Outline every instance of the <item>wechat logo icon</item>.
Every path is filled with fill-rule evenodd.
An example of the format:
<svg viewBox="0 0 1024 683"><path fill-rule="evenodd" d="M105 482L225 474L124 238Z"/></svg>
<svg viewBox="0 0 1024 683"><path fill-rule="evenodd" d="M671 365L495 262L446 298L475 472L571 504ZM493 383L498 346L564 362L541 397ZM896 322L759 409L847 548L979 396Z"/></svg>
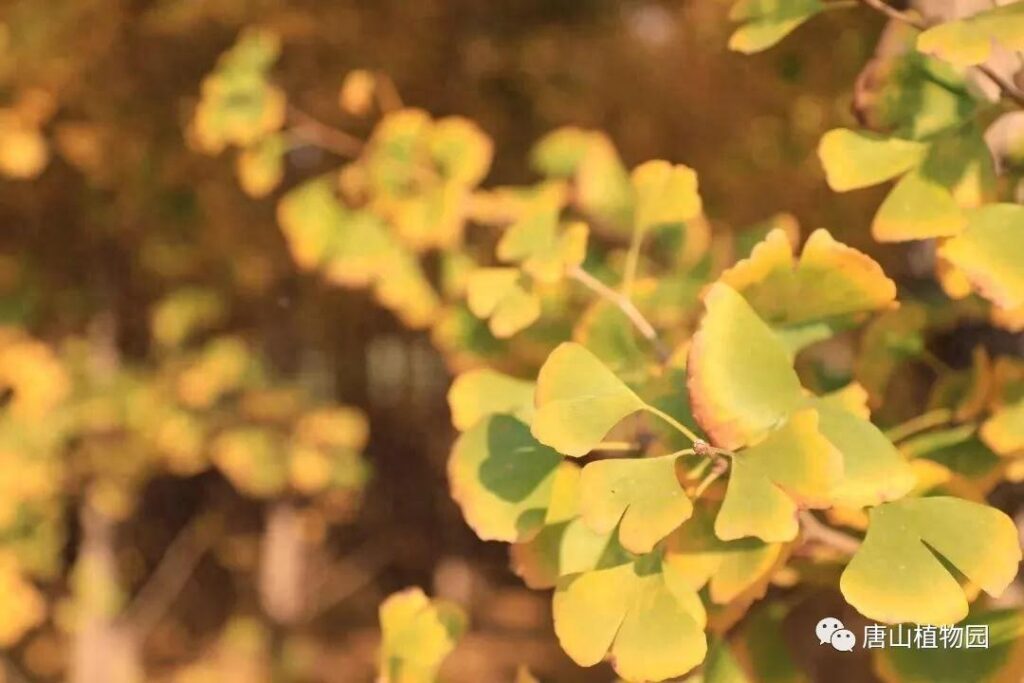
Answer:
<svg viewBox="0 0 1024 683"><path fill-rule="evenodd" d="M814 629L820 645L827 644L831 645L835 650L845 652L852 651L856 645L856 637L851 630L847 630L841 621L832 617L828 617L819 621Z"/></svg>

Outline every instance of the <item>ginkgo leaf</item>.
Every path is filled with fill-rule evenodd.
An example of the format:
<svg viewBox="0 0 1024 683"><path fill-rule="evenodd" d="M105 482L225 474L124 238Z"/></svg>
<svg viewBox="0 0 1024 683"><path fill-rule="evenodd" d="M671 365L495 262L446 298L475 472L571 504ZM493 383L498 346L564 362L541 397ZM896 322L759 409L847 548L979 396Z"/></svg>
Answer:
<svg viewBox="0 0 1024 683"><path fill-rule="evenodd" d="M570 178L575 174L590 142L591 133L582 129L570 126L566 126L548 133L535 144L530 154L531 166L540 173L546 176L556 178Z"/></svg>
<svg viewBox="0 0 1024 683"><path fill-rule="evenodd" d="M173 292L159 302L152 310L150 327L155 341L166 347L175 347L197 332L208 329L222 321L226 314L225 303L219 293L211 289L196 287L184 287Z"/></svg>
<svg viewBox="0 0 1024 683"><path fill-rule="evenodd" d="M547 524L530 540L513 544L510 549L512 570L531 588L542 589L556 586L560 577L583 572L617 566L630 560L630 556L619 543L616 532L598 533L585 524L582 519L573 515L567 520L555 521ZM560 477L555 483L549 517L555 512L555 500L560 497L564 503L568 498L571 483L569 477Z"/></svg>
<svg viewBox="0 0 1024 683"><path fill-rule="evenodd" d="M697 502L694 507L694 515L668 537L664 561L676 577L684 581L694 590L699 590L706 585L712 602L719 604L729 603L759 583L766 587L770 574L783 556L784 545L776 543L766 543L754 538L746 538L734 541L723 541L713 532L717 509L706 502Z"/></svg>
<svg viewBox="0 0 1024 683"><path fill-rule="evenodd" d="M489 320L490 331L498 338L506 338L527 327L537 320L541 312L540 301L537 296L523 287L519 268L481 268L471 274L467 284L467 302L470 309L476 316Z"/></svg>
<svg viewBox="0 0 1024 683"><path fill-rule="evenodd" d="M872 186L904 174L921 163L929 149L926 143L886 136L866 131L858 131L842 128L830 130L823 135L818 148L818 154L825 171L828 184L834 191L841 192Z"/></svg>
<svg viewBox="0 0 1024 683"><path fill-rule="evenodd" d="M466 616L457 606L441 601L432 601L418 588L409 588L389 596L379 607L379 617L381 629L380 670L382 681L386 683L433 683L442 662L454 648L466 626Z"/></svg>
<svg viewBox="0 0 1024 683"><path fill-rule="evenodd" d="M612 142L604 133L592 132L589 136L584 154L579 162L576 179L576 199L582 211L613 231L626 232L630 225L635 200L629 175Z"/></svg>
<svg viewBox="0 0 1024 683"><path fill-rule="evenodd" d="M452 416L453 425L460 431L467 430L480 420L491 415L505 414L512 415L528 425L532 420L535 383L509 376L487 368L482 368L460 374L453 381L448 394L448 402Z"/></svg>
<svg viewBox="0 0 1024 683"><path fill-rule="evenodd" d="M573 330L572 340L584 346L600 359L617 376L628 382L638 381L647 377L650 360L648 353L641 347L637 332L631 322L618 306L604 299L598 299L580 316Z"/></svg>
<svg viewBox="0 0 1024 683"><path fill-rule="evenodd" d="M966 230L944 243L938 253L966 275L971 284L985 297L1005 308L1013 308L1024 305L1024 265L1019 254L1024 253L1024 207L1014 204L992 204L973 210L968 214Z"/></svg>
<svg viewBox="0 0 1024 683"><path fill-rule="evenodd" d="M267 498L281 493L287 484L289 477L287 453L283 440L270 430L257 427L245 427L228 431L218 436L211 447L211 459L238 490L258 498Z"/></svg>
<svg viewBox="0 0 1024 683"><path fill-rule="evenodd" d="M490 166L493 154L493 143L483 130L474 122L463 117L452 116L440 119L434 122L430 135L430 153L445 179L457 184L467 187L475 186L485 177Z"/></svg>
<svg viewBox="0 0 1024 683"><path fill-rule="evenodd" d="M993 451L1001 455L1014 455L1024 450L1024 399L1015 403L1004 406L994 412L983 424L980 430L980 435L985 444L989 446Z"/></svg>
<svg viewBox="0 0 1024 683"><path fill-rule="evenodd" d="M347 73L339 91L338 103L342 111L354 116L361 117L366 115L372 107L374 95L377 89L377 78L373 72L363 69L356 69Z"/></svg>
<svg viewBox="0 0 1024 683"><path fill-rule="evenodd" d="M817 410L819 418L818 429L842 455L843 470L840 481L836 482L830 493L832 499L835 504L851 507L862 507L900 498L912 489L916 481L914 473L904 458L884 434L870 421L826 399L816 399L809 403Z"/></svg>
<svg viewBox="0 0 1024 683"><path fill-rule="evenodd" d="M927 624L953 624L968 615L968 606L964 590L939 557L988 594L997 597L1015 577L1022 555L1016 528L1012 520L1000 511L982 504L946 497L902 499L872 508L866 537L842 575L840 587L847 601L868 618L887 623L911 622Z"/></svg>
<svg viewBox="0 0 1024 683"><path fill-rule="evenodd" d="M989 59L994 42L1011 52L1024 49L1024 8L1014 1L1005 5L992 8L962 19L941 23L922 32L917 38L917 49L926 53L934 54L958 66L966 66L983 63Z"/></svg>
<svg viewBox="0 0 1024 683"><path fill-rule="evenodd" d="M404 197L410 188L415 186L416 178L430 164L428 142L433 123L426 111L414 108L405 108L385 114L372 133L365 159L365 168L370 186L386 197Z"/></svg>
<svg viewBox="0 0 1024 683"><path fill-rule="evenodd" d="M645 408L643 401L586 348L576 343L563 343L551 353L539 372L535 400L536 408L532 428L533 436L563 454L576 457L585 455L595 448L609 431L626 416Z"/></svg>
<svg viewBox="0 0 1024 683"><path fill-rule="evenodd" d="M835 241L827 231L820 229L811 234L803 248L799 261L794 261L791 244L784 231L777 229L769 233L763 242L755 246L749 258L739 262L720 276L719 280L740 292L764 321L774 325L802 325L813 321L893 307L896 295L896 284L886 276L877 262L862 252Z"/></svg>
<svg viewBox="0 0 1024 683"><path fill-rule="evenodd" d="M539 190L531 200L522 216L506 230L496 248L496 255L502 262L519 263L524 271L540 282L555 282L563 277L567 268L579 265L584 260L589 229L584 222L573 222L562 227L558 221L564 199L563 187L551 185Z"/></svg>
<svg viewBox="0 0 1024 683"><path fill-rule="evenodd" d="M310 270L319 266L326 258L330 247L337 234L338 226L345 220L345 208L334 194L332 179L327 175L305 182L288 192L277 205L277 218L294 260L302 268Z"/></svg>
<svg viewBox="0 0 1024 683"><path fill-rule="evenodd" d="M525 424L508 415L491 415L479 421L455 441L448 464L448 473L452 496L459 505L467 522L482 540L522 541L537 533L544 522L557 470L564 460L559 453L535 441Z"/></svg>
<svg viewBox="0 0 1024 683"><path fill-rule="evenodd" d="M266 196L278 186L284 175L284 156L286 149L285 137L277 133L266 136L242 150L237 159L236 170L241 187L249 196L257 198Z"/></svg>
<svg viewBox="0 0 1024 683"><path fill-rule="evenodd" d="M730 20L744 23L730 37L728 45L730 49L743 53L755 53L773 46L798 27L804 22L825 9L825 5L817 0L741 0L732 6L729 16Z"/></svg>
<svg viewBox="0 0 1024 683"><path fill-rule="evenodd" d="M717 445L734 450L755 441L783 422L801 401L804 393L786 348L767 324L761 320L742 296L726 284L716 282L706 293L704 299L707 311L693 340L687 361L688 383L695 418Z"/></svg>
<svg viewBox="0 0 1024 683"><path fill-rule="evenodd" d="M731 473L722 506L715 523L715 534L723 540L733 540L748 536L755 536L766 542L790 541L798 534L797 508L823 508L831 505L831 492L842 476L843 462L841 454L818 430L818 414L812 408L795 412L785 425L770 433L761 441L736 454L732 459Z"/></svg>
<svg viewBox="0 0 1024 683"><path fill-rule="evenodd" d="M0 610L0 645L6 649L14 646L29 631L38 625L46 617L47 605L38 589L23 575L16 557L6 549L0 556L0 588L4 596L3 606Z"/></svg>
<svg viewBox="0 0 1024 683"><path fill-rule="evenodd" d="M674 165L666 161L654 160L643 163L632 170L631 178L636 198L635 212L633 220L634 228L642 233L661 226L682 224L694 218L700 214L702 207L701 199L698 193L698 181L696 172L684 165Z"/></svg>
<svg viewBox="0 0 1024 683"><path fill-rule="evenodd" d="M879 648L875 654L875 671L885 683L934 683L942 681L962 680L974 683L1007 683L1021 679L1024 674L1024 613L1016 609L1005 609L971 614L968 623L975 628L985 628L987 635L986 647L956 648Z"/></svg>
<svg viewBox="0 0 1024 683"><path fill-rule="evenodd" d="M916 169L902 176L880 206L871 227L873 237L880 242L895 242L955 235L965 227L965 218L962 210L946 186Z"/></svg>
<svg viewBox="0 0 1024 683"><path fill-rule="evenodd" d="M672 579L670 574L645 569L632 562L615 567L568 576L560 581L553 600L555 631L563 648L575 662L583 666L593 666L610 654L615 671L626 680L662 680L682 675L700 663L706 654L706 641L703 630L707 616L697 594Z"/></svg>
<svg viewBox="0 0 1024 683"><path fill-rule="evenodd" d="M676 474L676 455L649 458L607 459L589 463L583 468L580 484L580 509L584 522L599 533L607 533L619 526L619 541L627 550L639 554L650 552L656 543L687 519L692 514L692 504L682 488Z"/></svg>

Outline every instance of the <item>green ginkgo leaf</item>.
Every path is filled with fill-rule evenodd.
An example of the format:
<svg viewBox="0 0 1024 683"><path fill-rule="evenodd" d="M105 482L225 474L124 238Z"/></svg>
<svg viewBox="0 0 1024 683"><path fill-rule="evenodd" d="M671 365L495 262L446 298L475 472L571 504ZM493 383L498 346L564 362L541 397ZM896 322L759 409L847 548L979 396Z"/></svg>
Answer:
<svg viewBox="0 0 1024 683"><path fill-rule="evenodd" d="M494 336L500 339L509 337L535 322L542 312L539 298L531 291L525 290L519 268L483 268L475 271L470 275L467 285L467 305L476 317L489 320L489 327Z"/></svg>
<svg viewBox="0 0 1024 683"><path fill-rule="evenodd" d="M766 543L751 537L733 541L722 541L713 530L718 508L705 501L695 503L694 515L668 537L664 561L672 570L675 576L684 581L695 591L707 586L709 596L715 604L727 604L759 584L766 588L768 579L783 555L784 545L776 543Z"/></svg>
<svg viewBox="0 0 1024 683"><path fill-rule="evenodd" d="M966 18L943 23L928 29L919 35L916 49L926 53L934 54L958 66L966 66L983 63L989 59L994 42L1011 52L1024 49L1024 8L1017 1L983 11Z"/></svg>
<svg viewBox="0 0 1024 683"><path fill-rule="evenodd" d="M541 282L555 282L563 277L567 268L580 265L585 257L587 240L589 230L584 222L573 222L563 226L558 222L562 204L562 194L559 188L553 188L548 191L539 191L530 203L525 214L508 228L497 245L496 254L501 261L520 264L524 271Z"/></svg>
<svg viewBox="0 0 1024 683"><path fill-rule="evenodd" d="M806 21L825 9L825 5L817 0L741 0L732 6L729 16L730 20L744 23L729 38L729 49L748 54L761 51L774 45Z"/></svg>
<svg viewBox="0 0 1024 683"><path fill-rule="evenodd" d="M631 459L607 459L590 463L583 468L580 481L581 511L583 519L591 528L600 533L607 533L619 525L619 541L627 550L639 554L650 552L656 543L687 519L692 513L692 504L682 488L676 474L676 455Z"/></svg>
<svg viewBox="0 0 1024 683"><path fill-rule="evenodd" d="M557 452L537 442L531 435L528 426L510 415L490 415L477 422L455 442L448 465L448 473L452 496L459 505L468 524L482 540L522 541L537 533L544 523L559 469L564 460ZM576 469L572 464L566 463L566 467Z"/></svg>
<svg viewBox="0 0 1024 683"><path fill-rule="evenodd" d="M492 415L505 414L512 415L528 425L532 420L535 383L523 380L486 368L482 368L462 373L455 378L448 393L448 402L454 426L460 431L465 431L482 419Z"/></svg>
<svg viewBox="0 0 1024 683"><path fill-rule="evenodd" d="M934 178L928 176L918 168L901 177L880 206L872 224L872 234L878 242L893 242L955 235L964 228L965 218L962 210L946 186Z"/></svg>
<svg viewBox="0 0 1024 683"><path fill-rule="evenodd" d="M579 517L553 522L546 525L530 540L513 544L510 549L512 569L531 588L539 589L555 587L562 576L617 566L629 561L631 556L620 544L615 530L605 533L597 533ZM565 496L557 490L568 488L563 485L555 488L552 499ZM555 483L558 484L569 481L566 476ZM549 511L549 516L554 516L554 506Z"/></svg>
<svg viewBox="0 0 1024 683"><path fill-rule="evenodd" d="M535 398L535 413L532 428L533 435L541 442L566 455L577 457L585 455L595 448L612 428L625 417L646 407L643 401L586 348L576 343L563 343L550 354L539 373Z"/></svg>
<svg viewBox="0 0 1024 683"><path fill-rule="evenodd" d="M825 171L828 184L834 191L841 192L872 186L904 174L921 163L928 149L926 143L886 136L868 131L858 131L842 128L830 130L823 135L818 148L818 154Z"/></svg>
<svg viewBox="0 0 1024 683"><path fill-rule="evenodd" d="M974 287L986 298L1007 309L1013 309L1024 305L1024 264L1021 257L1024 252L1024 207L1014 204L992 204L970 211L967 216L967 225L965 230L942 245L939 250L939 254L963 272Z"/></svg>
<svg viewBox="0 0 1024 683"><path fill-rule="evenodd" d="M976 683L1008 683L1021 680L1024 675L1024 614L1019 610L1006 609L972 614L967 621L972 627L987 628L987 647L959 648L880 648L875 653L875 670L885 683L957 683L961 681Z"/></svg>
<svg viewBox="0 0 1024 683"><path fill-rule="evenodd" d="M912 489L916 481L912 468L888 438L870 421L825 399L815 399L810 402L819 413L818 429L842 455L843 466L841 479L830 491L833 503L852 507L862 507L900 498Z"/></svg>
<svg viewBox="0 0 1024 683"><path fill-rule="evenodd" d="M381 679L387 683L434 683L443 660L451 653L466 627L466 615L454 604L442 601L432 601L418 588L410 588L390 595L379 607L379 616L382 638L379 660Z"/></svg>
<svg viewBox="0 0 1024 683"><path fill-rule="evenodd" d="M794 413L783 427L769 433L763 440L732 457L732 469L723 503L715 523L715 534L723 540L732 540L753 535L766 542L790 541L798 534L797 508L822 508L830 506L832 489L842 478L843 461L841 454L818 430L818 413L811 408Z"/></svg>
<svg viewBox="0 0 1024 683"><path fill-rule="evenodd" d="M340 224L344 221L346 210L334 193L332 177L322 176L305 182L288 192L277 205L277 217L293 258L299 266L305 269L313 269L319 266L326 258L330 245L335 238Z"/></svg>
<svg viewBox="0 0 1024 683"><path fill-rule="evenodd" d="M997 597L1008 586L1017 573L1021 552L1016 526L1005 513L988 506L948 496L902 500L872 508L866 537L842 575L840 587L847 601L868 618L885 623L912 622L926 624L953 624L968 616L968 605L963 588L947 567L946 563L988 594Z"/></svg>
<svg viewBox="0 0 1024 683"><path fill-rule="evenodd" d="M704 296L706 313L693 340L687 361L688 383L695 418L717 445L731 449L752 443L783 422L800 403L804 395L798 376L792 366L789 352L778 337L739 293L726 284L716 282Z"/></svg>
<svg viewBox="0 0 1024 683"><path fill-rule="evenodd" d="M483 130L471 120L456 115L435 121L430 132L429 145L431 156L446 180L467 187L475 186L485 177L490 166L493 154L493 143Z"/></svg>
<svg viewBox="0 0 1024 683"><path fill-rule="evenodd" d="M559 583L553 602L555 631L563 648L572 659L582 666L593 666L609 655L617 673L625 679L639 681L662 680L682 675L699 664L705 657L707 646L703 630L707 616L697 594L673 578L670 573L646 568L639 562L564 577Z"/></svg>

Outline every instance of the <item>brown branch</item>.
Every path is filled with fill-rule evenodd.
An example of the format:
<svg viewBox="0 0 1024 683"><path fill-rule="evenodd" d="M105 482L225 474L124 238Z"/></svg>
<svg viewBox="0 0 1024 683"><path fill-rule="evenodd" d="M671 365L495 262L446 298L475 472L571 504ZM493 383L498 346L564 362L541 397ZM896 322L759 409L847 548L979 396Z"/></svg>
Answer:
<svg viewBox="0 0 1024 683"><path fill-rule="evenodd" d="M883 14L892 20L901 22L922 31L926 30L930 27L928 23L911 13L899 10L891 6L882 0L858 0L861 4ZM985 64L979 64L972 67L990 80L998 87L1003 95L1013 101L1018 105L1024 107L1024 95L1009 81Z"/></svg>
<svg viewBox="0 0 1024 683"><path fill-rule="evenodd" d="M612 289L577 265L568 270L570 276L603 298L615 305L627 316L637 329L652 345L660 360L665 363L671 355L669 350L660 339L655 329L627 296Z"/></svg>
<svg viewBox="0 0 1024 683"><path fill-rule="evenodd" d="M327 125L289 104L287 112L288 118L293 126L288 130L291 134L307 143L334 153L342 157L353 158L357 157L363 152L364 144L360 139L345 132Z"/></svg>
<svg viewBox="0 0 1024 683"><path fill-rule="evenodd" d="M205 553L210 549L219 534L218 525L207 515L199 515L191 520L169 545L160 561L123 615L123 619L136 633L141 641L167 612L184 587Z"/></svg>
<svg viewBox="0 0 1024 683"><path fill-rule="evenodd" d="M800 511L799 516L802 533L804 540L818 542L836 549L846 554L854 555L860 547L861 541L853 536L830 527L821 522L808 511Z"/></svg>

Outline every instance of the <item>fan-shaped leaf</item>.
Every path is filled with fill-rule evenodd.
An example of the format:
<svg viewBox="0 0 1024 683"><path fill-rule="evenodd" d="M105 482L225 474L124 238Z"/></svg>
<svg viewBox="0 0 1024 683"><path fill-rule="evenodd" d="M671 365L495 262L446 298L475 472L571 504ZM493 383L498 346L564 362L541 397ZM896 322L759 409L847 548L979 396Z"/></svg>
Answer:
<svg viewBox="0 0 1024 683"><path fill-rule="evenodd" d="M998 596L1016 576L1021 553L1016 527L1005 514L991 507L954 498L935 497L903 500L878 506L870 511L870 521L866 538L842 575L840 587L848 602L870 619L888 623L909 622L932 624L952 624L964 618L969 612L964 590L935 554L940 556L973 583L992 596Z"/></svg>

